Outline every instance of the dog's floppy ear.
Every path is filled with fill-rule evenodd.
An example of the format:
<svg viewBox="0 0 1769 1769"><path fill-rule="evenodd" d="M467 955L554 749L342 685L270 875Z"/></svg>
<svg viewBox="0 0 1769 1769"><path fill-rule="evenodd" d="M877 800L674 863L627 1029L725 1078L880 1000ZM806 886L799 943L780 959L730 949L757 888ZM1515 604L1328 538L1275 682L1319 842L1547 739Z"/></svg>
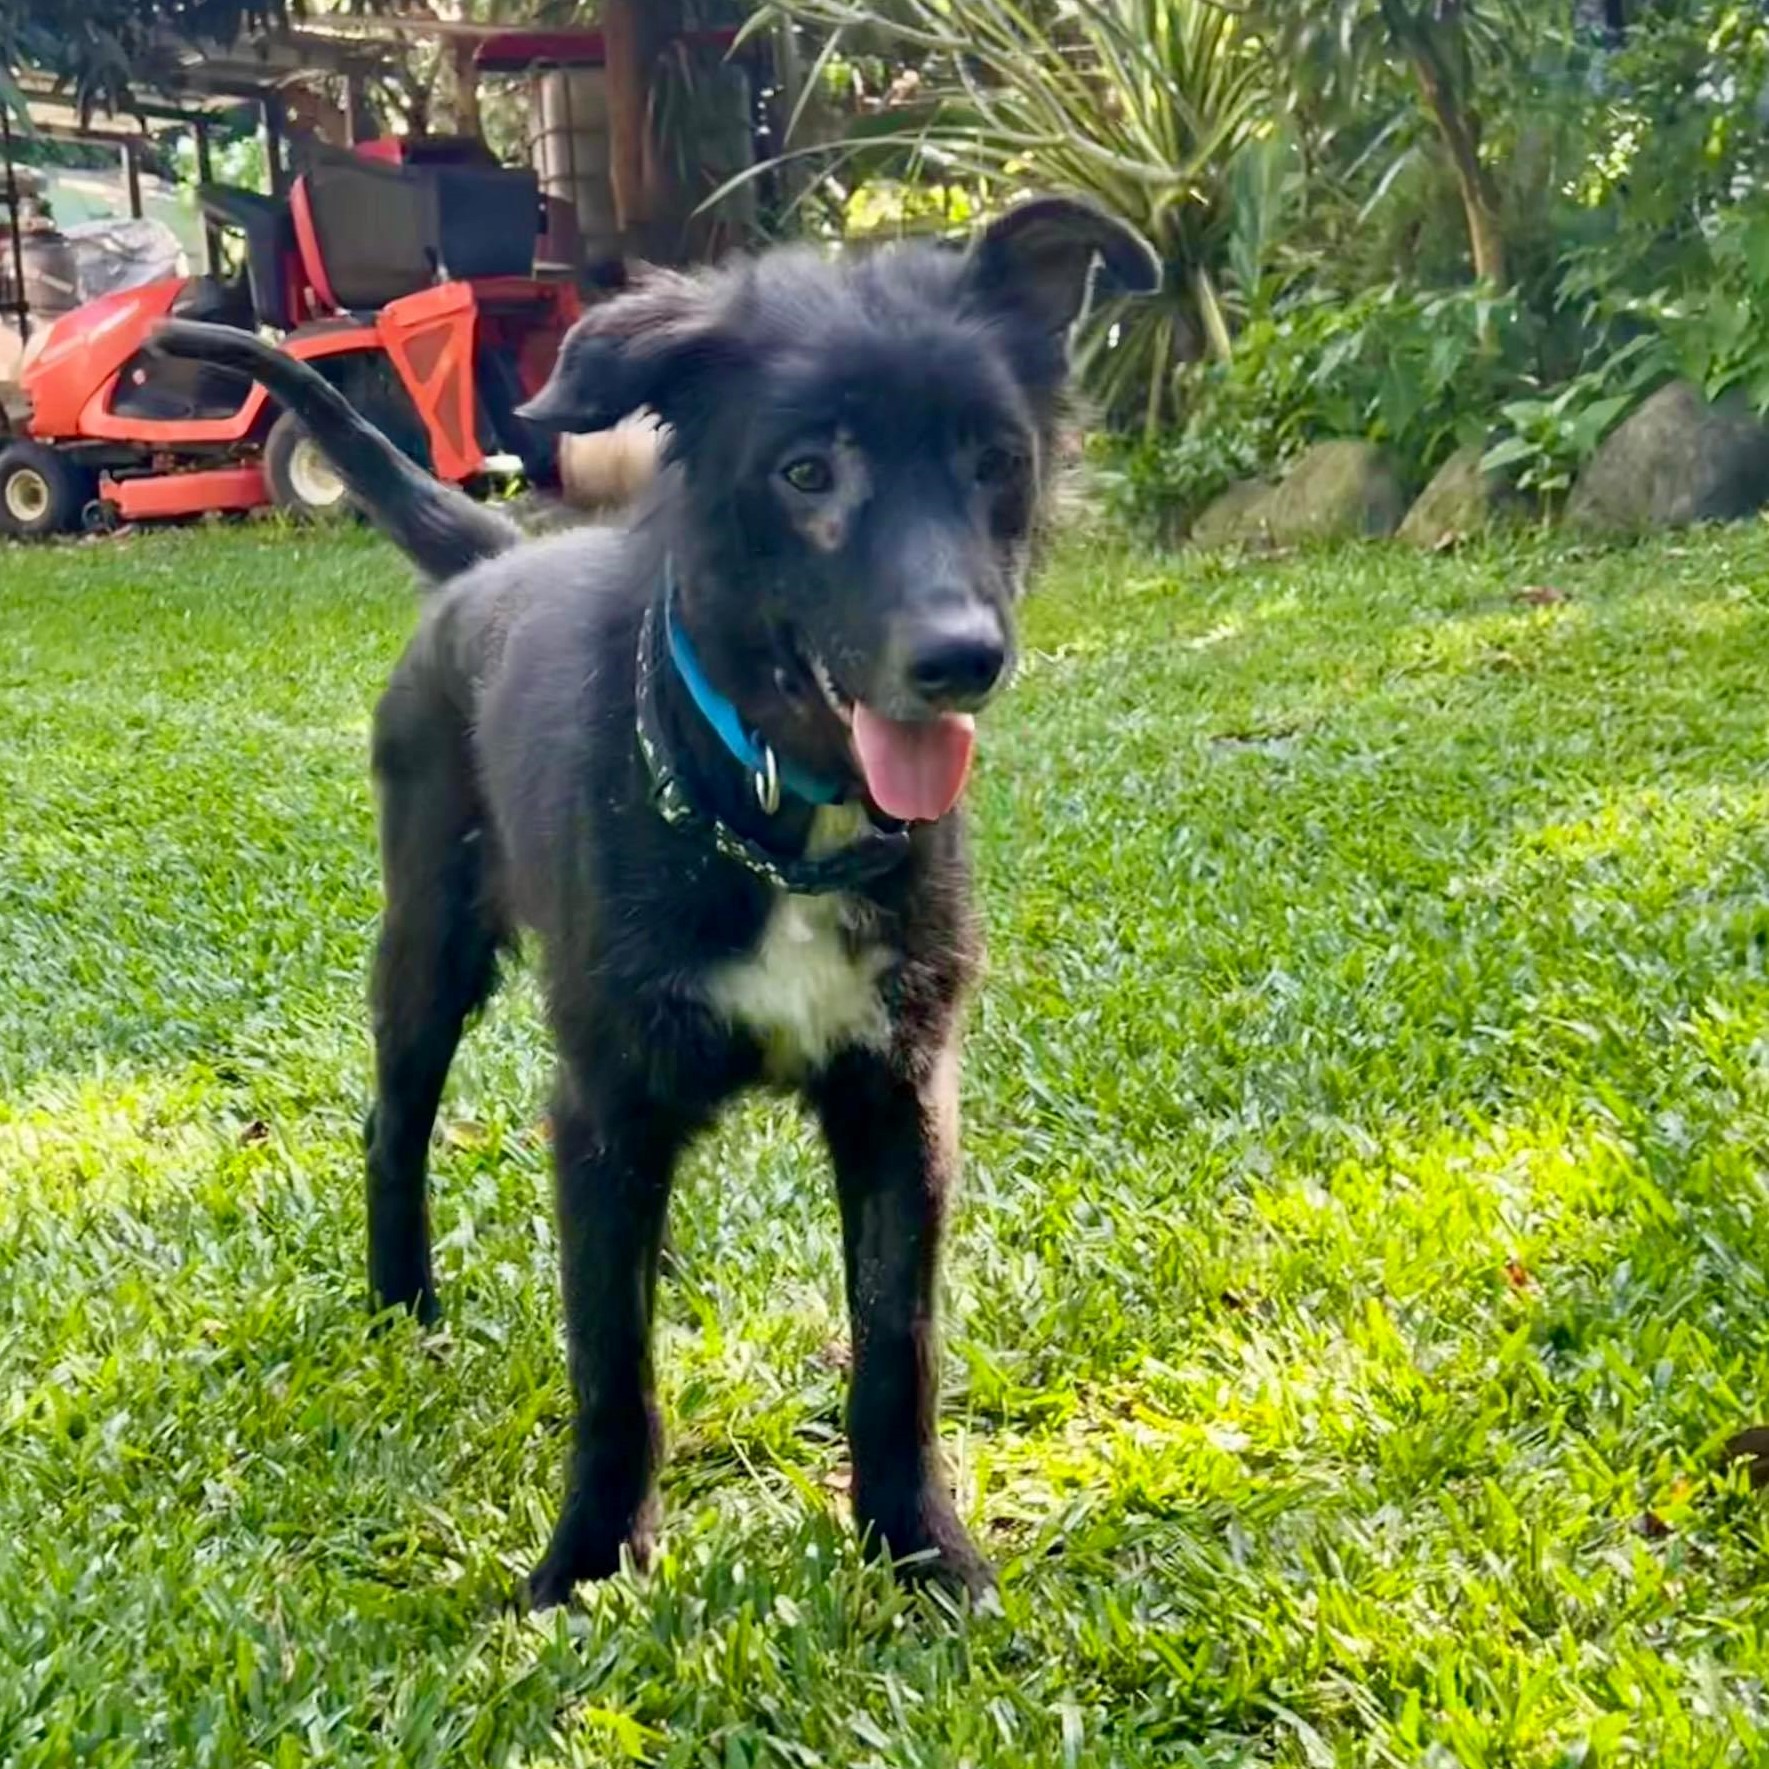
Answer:
<svg viewBox="0 0 1769 1769"><path fill-rule="evenodd" d="M1073 197L1042 197L1018 203L988 226L971 249L972 272L978 286L991 297L1024 307L1053 330L1066 331L1082 314L1097 266L1102 264L1121 293L1140 295L1158 291L1163 276L1160 258L1139 232L1089 202Z"/></svg>
<svg viewBox="0 0 1769 1769"><path fill-rule="evenodd" d="M673 422L695 379L731 352L718 324L722 305L718 284L708 278L655 270L631 290L593 307L568 332L548 381L517 415L546 430L582 433L606 428L644 407Z"/></svg>

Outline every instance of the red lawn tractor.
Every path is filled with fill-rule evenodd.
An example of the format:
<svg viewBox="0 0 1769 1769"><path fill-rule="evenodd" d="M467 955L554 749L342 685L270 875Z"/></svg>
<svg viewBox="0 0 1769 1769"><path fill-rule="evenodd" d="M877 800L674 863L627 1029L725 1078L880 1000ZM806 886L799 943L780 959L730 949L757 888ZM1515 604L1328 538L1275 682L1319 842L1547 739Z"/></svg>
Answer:
<svg viewBox="0 0 1769 1769"><path fill-rule="evenodd" d="M19 382L29 410L20 438L0 451L0 532L23 538L271 504L315 516L343 506L345 489L291 414L282 414L265 390L198 362L160 358L145 348L158 321L173 316L273 332L289 354L312 363L415 459L444 480L465 485L482 478L492 457L515 457L533 480L551 484L556 472L553 444L520 422L515 409L542 384L579 305L574 286L533 275L543 210L534 173L500 168L477 143L396 141L349 154L318 147L284 200L211 184L198 192L205 216L241 240L238 276L173 278L96 299L63 316L29 347Z"/></svg>

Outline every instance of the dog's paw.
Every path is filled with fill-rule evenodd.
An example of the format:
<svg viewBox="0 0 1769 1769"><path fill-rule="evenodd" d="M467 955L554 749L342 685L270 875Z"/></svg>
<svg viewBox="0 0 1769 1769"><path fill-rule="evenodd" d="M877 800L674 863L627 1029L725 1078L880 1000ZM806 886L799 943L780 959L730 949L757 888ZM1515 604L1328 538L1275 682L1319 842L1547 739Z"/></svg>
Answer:
<svg viewBox="0 0 1769 1769"><path fill-rule="evenodd" d="M595 1557L578 1567L555 1560L550 1554L539 1563L522 1585L520 1596L523 1606L531 1612L542 1612L567 1603L578 1585L606 1580L622 1569L622 1556L617 1552L610 1558ZM639 1543L628 1543L633 1570L642 1572L648 1567L650 1557L648 1547L641 1555Z"/></svg>
<svg viewBox="0 0 1769 1769"><path fill-rule="evenodd" d="M655 1551L657 1510L654 1498L645 1505L637 1522L622 1533L570 1514L561 1519L546 1553L522 1586L523 1603L532 1611L543 1611L567 1602L577 1585L610 1578L627 1566L640 1573L649 1569Z"/></svg>
<svg viewBox="0 0 1769 1769"><path fill-rule="evenodd" d="M979 1608L997 1607L999 1603L997 1576L993 1567L960 1528L957 1540L897 1559L892 1563L897 1576L908 1582L935 1587L954 1597L965 1599Z"/></svg>
<svg viewBox="0 0 1769 1769"><path fill-rule="evenodd" d="M1769 1486L1769 1425L1755 1425L1739 1432L1728 1441L1722 1453L1722 1464L1728 1468L1741 1461L1747 1464L1746 1472L1753 1491Z"/></svg>
<svg viewBox="0 0 1769 1769"><path fill-rule="evenodd" d="M569 1600L577 1580L567 1572L543 1560L522 1583L517 1598L520 1607L532 1613L540 1613L562 1605Z"/></svg>
<svg viewBox="0 0 1769 1769"><path fill-rule="evenodd" d="M364 1298L364 1305L371 1316L370 1333L380 1335L395 1331L406 1319L414 1319L426 1334L436 1331L442 1326L443 1312L436 1291L427 1283L389 1297L372 1288Z"/></svg>
<svg viewBox="0 0 1769 1769"><path fill-rule="evenodd" d="M898 1576L908 1582L937 1586L951 1594L977 1602L997 1590L995 1571L963 1526L949 1498L941 1492L925 1490L899 1509L895 1527L864 1529L870 1543L880 1544Z"/></svg>

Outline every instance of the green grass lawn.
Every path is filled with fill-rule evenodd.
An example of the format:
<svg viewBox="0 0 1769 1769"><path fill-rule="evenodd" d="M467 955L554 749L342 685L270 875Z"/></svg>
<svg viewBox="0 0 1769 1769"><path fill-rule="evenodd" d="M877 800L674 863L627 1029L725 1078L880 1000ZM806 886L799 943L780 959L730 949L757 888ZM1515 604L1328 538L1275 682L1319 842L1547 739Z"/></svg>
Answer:
<svg viewBox="0 0 1769 1769"><path fill-rule="evenodd" d="M1004 1614L959 1621L861 1563L846 1530L840 1421L843 1325L834 1207L814 1138L784 1105L738 1112L682 1175L661 1357L672 1436L662 1565L539 1620L501 1607L551 1519L566 1401L550 1242L545 1035L526 981L501 998L458 1067L435 1157L447 1331L367 1329L356 1135L369 1071L362 986L378 901L364 741L371 700L413 619L404 573L371 540L250 529L0 555L0 1763L26 1766L703 1764L1696 1765L1769 1762L1769 1531L1762 1505L1714 1467L1719 1444L1769 1403L1769 529L1598 556L1520 552L1421 560L1375 549L1245 566L1070 548L1034 607L1023 680L988 721L974 803L994 960L967 1054L968 1168L950 1270L947 1433L965 1511L1004 1569Z"/></svg>

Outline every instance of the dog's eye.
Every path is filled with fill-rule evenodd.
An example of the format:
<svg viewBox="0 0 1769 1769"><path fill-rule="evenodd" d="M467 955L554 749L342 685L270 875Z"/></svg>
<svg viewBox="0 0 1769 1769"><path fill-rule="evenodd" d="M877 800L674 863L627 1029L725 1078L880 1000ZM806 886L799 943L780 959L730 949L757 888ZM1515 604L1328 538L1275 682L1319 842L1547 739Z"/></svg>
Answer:
<svg viewBox="0 0 1769 1769"><path fill-rule="evenodd" d="M975 479L982 486L1000 486L1017 476L1020 464L1018 457L1008 449L997 446L983 448L975 463Z"/></svg>
<svg viewBox="0 0 1769 1769"><path fill-rule="evenodd" d="M805 456L790 462L782 471L782 477L798 492L808 495L824 495L834 488L834 474L830 462L822 456Z"/></svg>

